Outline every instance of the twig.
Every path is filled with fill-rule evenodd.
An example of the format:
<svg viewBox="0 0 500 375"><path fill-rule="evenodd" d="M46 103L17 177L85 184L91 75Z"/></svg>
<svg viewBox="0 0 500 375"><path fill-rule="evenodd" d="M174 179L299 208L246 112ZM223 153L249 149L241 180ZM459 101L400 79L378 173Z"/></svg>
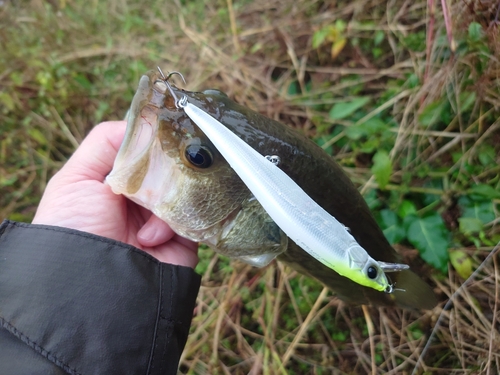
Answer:
<svg viewBox="0 0 500 375"><path fill-rule="evenodd" d="M441 4L443 9L443 13L447 35L448 40L450 45L450 50L454 53L456 49L456 44L453 38L453 27L451 19L450 9L449 8L446 0L441 0Z"/></svg>
<svg viewBox="0 0 500 375"><path fill-rule="evenodd" d="M49 109L50 112L59 126L61 130L71 144L76 149L79 147L79 143L71 132L70 130L58 113L54 106L50 106Z"/></svg>
<svg viewBox="0 0 500 375"><path fill-rule="evenodd" d="M499 298L499 290L498 273L499 275L498 269L497 258L493 258L494 267L495 289L495 300L493 312L492 316L495 317L497 316ZM488 354L487 375L490 375L491 371L491 365L493 353L493 342L494 336L498 333L495 328L496 319L492 318L492 325L490 333L490 342Z"/></svg>
<svg viewBox="0 0 500 375"><path fill-rule="evenodd" d="M427 3L428 13L429 23L428 21L426 40L426 59L425 70L423 80L423 84L427 83L427 79L429 74L431 59L433 36L434 31L435 15L435 4L434 0L428 0ZM423 95L420 100L420 105L422 105L425 99L425 95Z"/></svg>
<svg viewBox="0 0 500 375"><path fill-rule="evenodd" d="M374 334L374 327L373 322L369 313L368 308L366 305L362 305L362 308L365 319L366 320L369 337L370 348L371 366L371 373L372 375L376 375L375 349Z"/></svg>
<svg viewBox="0 0 500 375"><path fill-rule="evenodd" d="M235 48L236 53L239 54L241 53L241 47L239 43L236 24L236 17L234 11L233 5L233 1L231 0L227 0L227 4L228 8L230 23L232 35L233 44Z"/></svg>

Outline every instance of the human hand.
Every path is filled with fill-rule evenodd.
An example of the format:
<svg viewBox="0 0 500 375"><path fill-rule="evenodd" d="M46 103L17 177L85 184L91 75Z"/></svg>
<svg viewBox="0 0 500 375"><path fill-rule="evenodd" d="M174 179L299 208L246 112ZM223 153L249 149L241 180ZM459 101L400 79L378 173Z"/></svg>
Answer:
<svg viewBox="0 0 500 375"><path fill-rule="evenodd" d="M116 121L99 124L92 130L61 170L50 180L44 193L32 224L44 224L69 228L91 233L123 242L143 250L162 262L187 266L194 268L198 261L196 243L176 235L169 226L150 212L127 199L122 195L116 195L104 181L106 176L110 171L125 133L126 121Z"/></svg>

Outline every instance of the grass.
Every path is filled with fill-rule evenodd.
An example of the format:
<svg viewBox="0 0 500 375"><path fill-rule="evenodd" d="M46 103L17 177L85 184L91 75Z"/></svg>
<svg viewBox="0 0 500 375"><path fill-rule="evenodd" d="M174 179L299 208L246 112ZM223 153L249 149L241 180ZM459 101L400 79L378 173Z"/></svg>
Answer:
<svg viewBox="0 0 500 375"><path fill-rule="evenodd" d="M30 222L45 186L89 130L99 121L124 117L141 74L159 65L165 70L181 70L191 90L215 87L243 104L306 133L342 164L365 196L391 242L424 273L442 302L433 311L419 312L346 306L315 282L276 263L262 270L233 262L203 250L199 269L204 276L189 340L181 361L181 372L188 374L412 374L494 374L500 372L499 256L495 245L499 242L500 162L499 21L497 3L471 0L450 4L453 44L448 39L440 3L431 12L425 1L342 1L333 3L316 1L208 1L140 2L129 0L93 1L65 0L46 2L33 0L0 4L0 217Z"/></svg>

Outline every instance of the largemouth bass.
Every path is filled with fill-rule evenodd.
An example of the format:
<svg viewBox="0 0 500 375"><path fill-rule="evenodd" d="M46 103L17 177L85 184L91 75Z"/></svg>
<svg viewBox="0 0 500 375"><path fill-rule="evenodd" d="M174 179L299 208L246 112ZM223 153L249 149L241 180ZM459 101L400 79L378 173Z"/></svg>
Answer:
<svg viewBox="0 0 500 375"><path fill-rule="evenodd" d="M391 274L397 288L392 294L386 294L357 284L318 262L289 239L273 221L198 126L176 105L174 97L165 88L165 83L157 73L151 72L142 77L131 107L127 132L111 173L107 179L114 192L124 195L153 212L168 223L178 234L207 244L221 253L257 266L263 266L276 257L301 272L317 279L334 291L340 298L348 302L360 304L395 305L411 308L432 308L436 302L432 291L420 278L409 270ZM199 93L183 91L174 88L174 93L187 96L190 103L210 114L263 155L278 155L281 161L279 167L315 201L345 226L360 245L376 260L396 264L400 259L385 238L361 196L337 163L314 143L287 127L235 103L219 91L209 90Z"/></svg>

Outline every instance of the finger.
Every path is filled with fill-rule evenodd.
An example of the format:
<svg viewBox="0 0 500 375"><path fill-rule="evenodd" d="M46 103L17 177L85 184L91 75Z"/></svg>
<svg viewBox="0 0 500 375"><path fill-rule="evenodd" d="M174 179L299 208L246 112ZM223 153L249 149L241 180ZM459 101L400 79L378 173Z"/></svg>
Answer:
<svg viewBox="0 0 500 375"><path fill-rule="evenodd" d="M198 256L197 254L198 244L191 241L190 240L188 245L172 240L166 243L153 248L145 248L144 251L145 251L160 261L166 263L190 267L194 269L198 262Z"/></svg>
<svg viewBox="0 0 500 375"><path fill-rule="evenodd" d="M173 241L177 242L182 245L186 246L188 248L198 250L199 244L181 236L177 234L175 234L173 238Z"/></svg>
<svg viewBox="0 0 500 375"><path fill-rule="evenodd" d="M144 247L154 247L159 245L170 240L175 234L168 224L154 215L151 215L147 222L142 227L139 231L137 235L138 242Z"/></svg>
<svg viewBox="0 0 500 375"><path fill-rule="evenodd" d="M98 125L91 131L65 165L60 171L63 176L73 182L85 180L93 180L104 181L106 175L111 171L113 164L126 131L126 121L112 121L102 123Z"/></svg>

